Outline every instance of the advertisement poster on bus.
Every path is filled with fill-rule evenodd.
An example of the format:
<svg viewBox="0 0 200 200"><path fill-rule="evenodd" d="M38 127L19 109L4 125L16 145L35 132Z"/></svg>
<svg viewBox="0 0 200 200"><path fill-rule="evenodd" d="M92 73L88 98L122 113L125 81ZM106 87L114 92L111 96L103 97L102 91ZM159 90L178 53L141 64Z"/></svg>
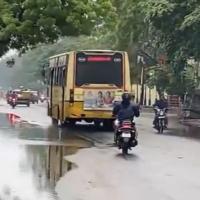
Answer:
<svg viewBox="0 0 200 200"><path fill-rule="evenodd" d="M84 92L84 110L111 110L113 109L113 105L115 101L115 92L110 90L88 90Z"/></svg>

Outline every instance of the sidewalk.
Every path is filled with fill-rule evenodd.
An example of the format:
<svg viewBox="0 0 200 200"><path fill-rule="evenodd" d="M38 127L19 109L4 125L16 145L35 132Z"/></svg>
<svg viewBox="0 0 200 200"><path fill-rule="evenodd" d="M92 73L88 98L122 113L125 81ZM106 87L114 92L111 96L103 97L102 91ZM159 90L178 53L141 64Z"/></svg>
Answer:
<svg viewBox="0 0 200 200"><path fill-rule="evenodd" d="M182 124L188 126L200 127L200 119L181 119L180 122Z"/></svg>

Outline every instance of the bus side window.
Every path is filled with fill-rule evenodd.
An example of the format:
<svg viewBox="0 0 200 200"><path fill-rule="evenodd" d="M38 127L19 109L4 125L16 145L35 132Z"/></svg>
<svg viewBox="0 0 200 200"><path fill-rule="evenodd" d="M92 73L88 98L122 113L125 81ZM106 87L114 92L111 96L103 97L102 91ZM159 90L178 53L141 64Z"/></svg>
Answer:
<svg viewBox="0 0 200 200"><path fill-rule="evenodd" d="M64 67L62 70L62 86L65 86L66 80L66 69Z"/></svg>
<svg viewBox="0 0 200 200"><path fill-rule="evenodd" d="M58 84L60 87L61 83L60 85L61 75L61 68L59 66L58 71Z"/></svg>
<svg viewBox="0 0 200 200"><path fill-rule="evenodd" d="M65 67L63 67L62 72L63 70L63 74L62 85L65 86L67 82L67 77L68 67L69 55L66 55L66 58Z"/></svg>
<svg viewBox="0 0 200 200"><path fill-rule="evenodd" d="M56 84L55 83L54 78L55 80L54 76L55 78L55 71L53 67L52 72L52 85Z"/></svg>
<svg viewBox="0 0 200 200"><path fill-rule="evenodd" d="M62 85L63 75L63 71L61 66L60 71L60 82L59 83L61 87Z"/></svg>
<svg viewBox="0 0 200 200"><path fill-rule="evenodd" d="M55 73L54 67L51 72L51 81L53 86L55 83L54 79Z"/></svg>
<svg viewBox="0 0 200 200"><path fill-rule="evenodd" d="M56 70L58 70L57 75L57 85L60 86L60 67Z"/></svg>
<svg viewBox="0 0 200 200"><path fill-rule="evenodd" d="M58 85L58 68L56 66L55 72L56 70L55 77L55 85Z"/></svg>
<svg viewBox="0 0 200 200"><path fill-rule="evenodd" d="M57 84L59 87L60 83L59 85L60 77L60 67L58 67L57 70Z"/></svg>
<svg viewBox="0 0 200 200"><path fill-rule="evenodd" d="M63 73L62 68L60 68L59 73L59 85L62 86Z"/></svg>
<svg viewBox="0 0 200 200"><path fill-rule="evenodd" d="M62 86L62 78L63 80L62 68L60 66L59 71L59 86Z"/></svg>
<svg viewBox="0 0 200 200"><path fill-rule="evenodd" d="M53 85L56 85L57 73L57 68L54 68L54 72L53 75L54 73L53 78Z"/></svg>
<svg viewBox="0 0 200 200"><path fill-rule="evenodd" d="M63 86L63 68L60 68L60 86Z"/></svg>
<svg viewBox="0 0 200 200"><path fill-rule="evenodd" d="M50 69L50 76L48 80L49 82L48 83L49 85L53 85L53 77L54 69Z"/></svg>

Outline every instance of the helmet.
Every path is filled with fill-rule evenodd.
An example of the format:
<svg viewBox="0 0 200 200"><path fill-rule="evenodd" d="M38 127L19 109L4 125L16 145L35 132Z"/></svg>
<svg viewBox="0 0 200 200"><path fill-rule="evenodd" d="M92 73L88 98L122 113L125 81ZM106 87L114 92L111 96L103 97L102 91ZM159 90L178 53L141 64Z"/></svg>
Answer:
<svg viewBox="0 0 200 200"><path fill-rule="evenodd" d="M131 99L131 95L127 92L126 92L122 94L122 101L126 102L130 102Z"/></svg>

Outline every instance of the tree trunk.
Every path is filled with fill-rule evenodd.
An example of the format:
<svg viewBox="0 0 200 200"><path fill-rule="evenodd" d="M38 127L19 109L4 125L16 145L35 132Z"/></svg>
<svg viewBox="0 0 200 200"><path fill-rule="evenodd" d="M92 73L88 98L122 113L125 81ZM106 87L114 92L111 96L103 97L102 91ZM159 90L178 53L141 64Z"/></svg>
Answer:
<svg viewBox="0 0 200 200"><path fill-rule="evenodd" d="M141 90L140 101L140 105L143 105L144 103L144 66L142 66L141 77Z"/></svg>
<svg viewBox="0 0 200 200"><path fill-rule="evenodd" d="M157 88L157 90L159 98L160 99L163 93L160 89L161 88Z"/></svg>

